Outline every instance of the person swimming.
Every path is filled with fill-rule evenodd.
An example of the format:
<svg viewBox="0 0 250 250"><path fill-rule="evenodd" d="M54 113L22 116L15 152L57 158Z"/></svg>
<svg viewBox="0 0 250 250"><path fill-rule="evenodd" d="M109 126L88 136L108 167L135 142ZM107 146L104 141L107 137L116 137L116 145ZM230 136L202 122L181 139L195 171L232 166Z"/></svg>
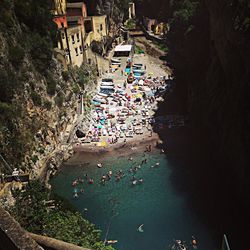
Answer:
<svg viewBox="0 0 250 250"><path fill-rule="evenodd" d="M88 182L89 184L93 184L94 183L94 179L92 178L90 178Z"/></svg>
<svg viewBox="0 0 250 250"><path fill-rule="evenodd" d="M132 185L136 185L137 184L137 180L133 180L135 181L132 181Z"/></svg>
<svg viewBox="0 0 250 250"><path fill-rule="evenodd" d="M143 183L144 180L142 178L138 180L139 183Z"/></svg>

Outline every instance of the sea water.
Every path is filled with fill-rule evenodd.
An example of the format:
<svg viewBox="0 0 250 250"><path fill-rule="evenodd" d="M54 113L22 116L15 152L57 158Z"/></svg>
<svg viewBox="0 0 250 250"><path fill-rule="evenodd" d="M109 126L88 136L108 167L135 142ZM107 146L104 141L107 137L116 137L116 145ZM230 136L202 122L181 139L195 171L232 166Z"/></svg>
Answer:
<svg viewBox="0 0 250 250"><path fill-rule="evenodd" d="M102 230L102 238L109 240L119 240L114 246L117 250L169 250L174 238L184 240L189 243L193 234L198 239L199 249L206 250L211 250L215 249L208 231L196 215L192 213L192 208L188 207L186 198L177 192L173 187L171 179L171 170L166 155L156 151L149 153L135 153L129 156L105 156L77 166L73 166L65 165L51 181L53 190L59 195L65 198L74 206L89 220ZM94 184L88 184L86 180L75 187L72 186L72 182L78 178L84 179L87 172L88 177L94 178ZM113 177L104 185L99 183L103 174L107 174L110 169L113 173ZM119 170L123 170L124 176L118 183L114 176ZM136 179L143 178L143 184L132 185L133 174ZM139 165L141 166L136 173L131 173L129 169ZM102 162L104 166L101 168L96 167L98 162ZM138 227L143 224L143 232L139 232ZM73 198L74 192L78 192L78 198ZM144 159L148 159L146 164L141 164ZM79 193L80 189L84 189L84 194ZM130 156L134 159L129 160ZM155 165L159 162L159 166Z"/></svg>

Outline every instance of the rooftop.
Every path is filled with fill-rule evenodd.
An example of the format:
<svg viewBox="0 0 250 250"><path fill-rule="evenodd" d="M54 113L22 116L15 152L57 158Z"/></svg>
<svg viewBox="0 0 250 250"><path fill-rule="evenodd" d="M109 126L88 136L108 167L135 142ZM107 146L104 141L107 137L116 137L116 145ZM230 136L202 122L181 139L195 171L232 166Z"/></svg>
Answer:
<svg viewBox="0 0 250 250"><path fill-rule="evenodd" d="M77 2L75 3L67 3L67 8L82 8L82 5L84 5L84 2Z"/></svg>
<svg viewBox="0 0 250 250"><path fill-rule="evenodd" d="M119 45L115 47L115 52L127 51L131 51L132 49L132 45Z"/></svg>

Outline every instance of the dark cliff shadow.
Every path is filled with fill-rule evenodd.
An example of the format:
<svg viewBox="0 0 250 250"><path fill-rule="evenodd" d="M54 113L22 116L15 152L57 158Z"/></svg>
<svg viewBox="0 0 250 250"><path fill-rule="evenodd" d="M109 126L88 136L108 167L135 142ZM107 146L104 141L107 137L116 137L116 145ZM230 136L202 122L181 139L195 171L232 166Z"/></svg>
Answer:
<svg viewBox="0 0 250 250"><path fill-rule="evenodd" d="M244 202L237 194L237 189L233 186L238 184L234 182L234 176L230 176L230 174L224 171L225 167L221 168L221 159L214 157L213 151L207 143L209 141L208 134L202 128L196 127L188 122L185 127L170 129L166 127L160 130L155 129L163 142L163 146L172 171L171 180L174 187L180 194L186 197L191 211L196 214L202 223L207 226L208 230L220 249L221 240L224 233L228 236L232 249L244 249L249 230L244 230L248 227L249 217L249 212ZM186 90L177 88L171 93L166 96L165 101L160 104L155 116L171 114L183 114L187 113L184 95Z"/></svg>

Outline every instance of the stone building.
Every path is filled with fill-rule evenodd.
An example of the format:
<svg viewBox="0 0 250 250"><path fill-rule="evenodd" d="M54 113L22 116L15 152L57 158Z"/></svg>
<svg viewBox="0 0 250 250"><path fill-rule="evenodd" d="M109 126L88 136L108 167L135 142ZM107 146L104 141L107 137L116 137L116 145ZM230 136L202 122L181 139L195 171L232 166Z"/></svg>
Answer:
<svg viewBox="0 0 250 250"><path fill-rule="evenodd" d="M147 31L152 32L154 32L155 28L157 24L157 20L155 19L151 19L147 17L143 17L143 21L144 27L145 27Z"/></svg>
<svg viewBox="0 0 250 250"><path fill-rule="evenodd" d="M59 50L65 53L60 53L60 60L62 60L62 55L65 55L66 64L70 64L74 66L80 66L84 62L98 64L97 56L91 51L90 46L93 41L104 42L108 34L107 21L106 15L98 16L88 16L86 6L84 2L67 3L64 1L54 0L54 6L59 6L59 10L55 11L56 15L54 15L54 21L57 25L58 29L58 46L57 55L59 55ZM59 2L64 2L63 6L65 7L65 12L59 12L61 9Z"/></svg>
<svg viewBox="0 0 250 250"><path fill-rule="evenodd" d="M65 15L66 11L66 0L50 0L50 4L53 15Z"/></svg>
<svg viewBox="0 0 250 250"><path fill-rule="evenodd" d="M167 33L169 29L169 28L168 24L163 22L159 22L155 19L151 19L147 17L143 17L143 24L147 31L154 33L156 35L163 35Z"/></svg>

